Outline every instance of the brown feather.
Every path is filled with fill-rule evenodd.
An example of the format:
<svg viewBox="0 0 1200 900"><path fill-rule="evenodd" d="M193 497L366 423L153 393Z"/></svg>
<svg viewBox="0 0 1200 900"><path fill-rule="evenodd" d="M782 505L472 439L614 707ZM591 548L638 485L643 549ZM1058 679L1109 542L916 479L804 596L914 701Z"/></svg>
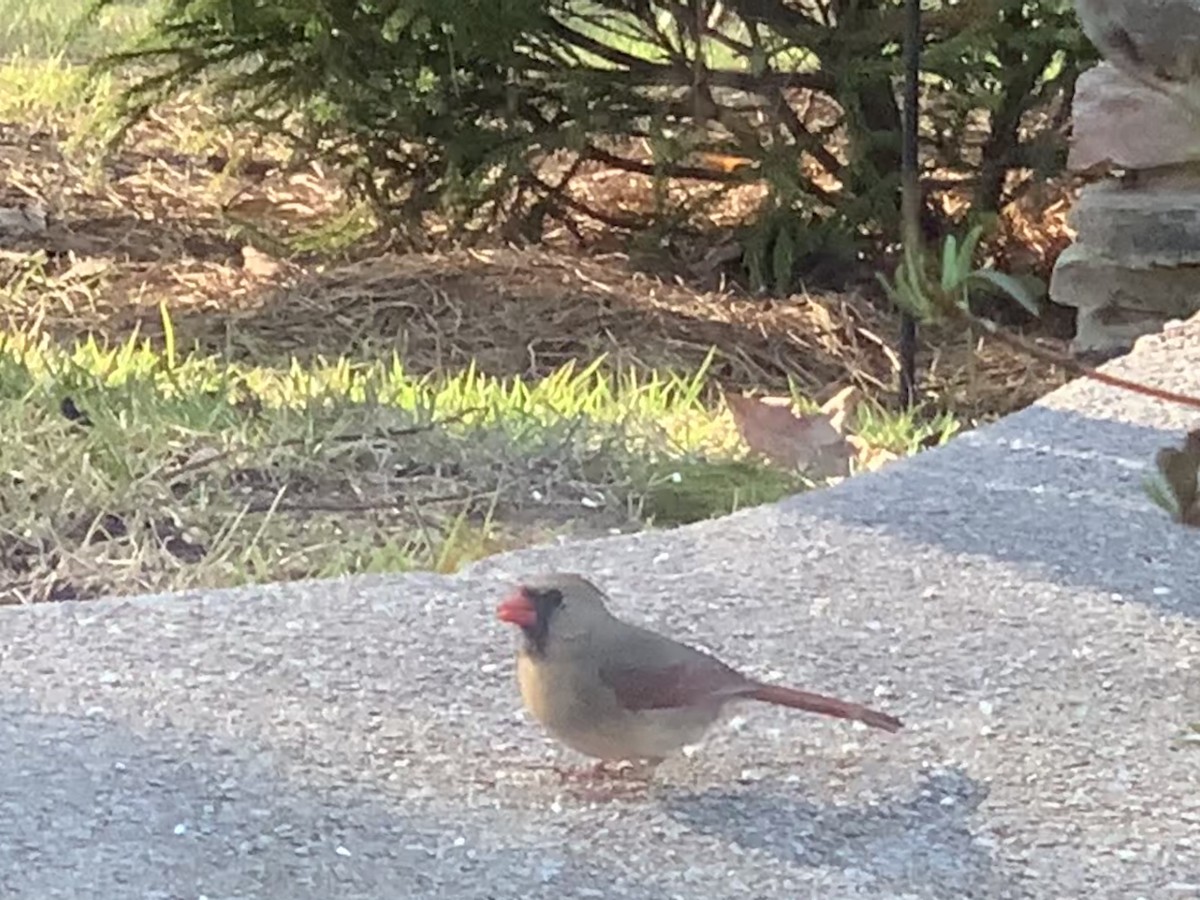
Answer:
<svg viewBox="0 0 1200 900"><path fill-rule="evenodd" d="M777 685L755 684L752 690L742 695L756 700L862 722L870 726L894 732L902 728L902 722L897 718L861 705L814 693Z"/></svg>
<svg viewBox="0 0 1200 900"><path fill-rule="evenodd" d="M676 708L708 703L719 704L739 692L738 689L750 683L743 676L715 660L705 660L698 664L681 663L658 667L627 667L601 666L600 677L614 692L618 701L626 710L638 710Z"/></svg>

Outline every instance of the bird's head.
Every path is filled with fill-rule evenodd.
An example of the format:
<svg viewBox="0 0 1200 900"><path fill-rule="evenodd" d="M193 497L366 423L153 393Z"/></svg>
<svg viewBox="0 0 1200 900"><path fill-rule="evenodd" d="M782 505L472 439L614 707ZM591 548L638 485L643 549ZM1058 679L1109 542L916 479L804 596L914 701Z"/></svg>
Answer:
<svg viewBox="0 0 1200 900"><path fill-rule="evenodd" d="M550 573L530 577L519 583L497 608L497 616L501 621L519 626L525 638L527 650L536 655L544 654L548 641L572 640L586 636L597 621L612 617L606 607L604 594L593 584L581 576L570 573Z"/></svg>

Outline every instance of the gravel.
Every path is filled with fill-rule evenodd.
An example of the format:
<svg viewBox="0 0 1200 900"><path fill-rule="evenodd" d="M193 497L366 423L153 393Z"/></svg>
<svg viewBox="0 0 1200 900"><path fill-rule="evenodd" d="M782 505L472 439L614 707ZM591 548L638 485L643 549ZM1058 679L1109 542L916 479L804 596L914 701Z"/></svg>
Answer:
<svg viewBox="0 0 1200 900"><path fill-rule="evenodd" d="M689 528L534 549L490 559L453 578L419 574L0 610L0 896L7 898L222 898L598 898L1180 898L1200 896L1200 745L1186 736L1200 715L1200 533L1175 526L1141 494L1141 481L1157 447L1177 442L1200 415L1088 382L1076 382L1032 408L938 449L831 489ZM649 792L597 794L563 784L548 764L574 763L521 714L512 673L513 637L492 610L509 579L548 567L584 572L609 590L619 613L712 649L753 674L869 702L901 715L908 727L896 736L772 707L744 706L693 755L667 762ZM1200 328L1149 341L1109 370L1200 395Z"/></svg>

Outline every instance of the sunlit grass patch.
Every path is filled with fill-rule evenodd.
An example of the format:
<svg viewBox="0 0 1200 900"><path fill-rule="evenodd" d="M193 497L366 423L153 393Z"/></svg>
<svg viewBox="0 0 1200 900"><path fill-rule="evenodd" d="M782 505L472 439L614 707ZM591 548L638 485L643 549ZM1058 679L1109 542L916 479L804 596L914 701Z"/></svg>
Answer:
<svg viewBox="0 0 1200 900"><path fill-rule="evenodd" d="M234 364L174 347L169 318L164 318L166 341L155 346L137 337L109 347L90 339L65 348L37 336L9 334L0 343L0 506L0 579L9 602L418 568L449 571L484 555L566 531L588 534L691 522L807 489L805 478L746 457L724 407L712 401L705 370L690 374L609 372L602 361L565 367L534 383L467 371L417 377L407 372L401 359L361 361L344 358L273 367ZM900 446L916 447L921 440L881 417L874 427Z"/></svg>

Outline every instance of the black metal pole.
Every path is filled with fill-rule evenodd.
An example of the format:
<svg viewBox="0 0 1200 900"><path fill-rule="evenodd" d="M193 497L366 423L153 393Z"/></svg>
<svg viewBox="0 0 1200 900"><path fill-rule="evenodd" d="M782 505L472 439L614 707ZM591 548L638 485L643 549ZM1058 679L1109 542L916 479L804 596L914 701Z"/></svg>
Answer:
<svg viewBox="0 0 1200 900"><path fill-rule="evenodd" d="M905 79L903 97L901 178L902 200L901 204L902 238L905 247L918 251L908 258L921 259L921 201L918 166L918 117L921 38L921 17L920 0L906 0L906 12L902 58ZM909 312L902 309L899 346L900 366L900 399L902 407L909 408L916 402L916 321Z"/></svg>

